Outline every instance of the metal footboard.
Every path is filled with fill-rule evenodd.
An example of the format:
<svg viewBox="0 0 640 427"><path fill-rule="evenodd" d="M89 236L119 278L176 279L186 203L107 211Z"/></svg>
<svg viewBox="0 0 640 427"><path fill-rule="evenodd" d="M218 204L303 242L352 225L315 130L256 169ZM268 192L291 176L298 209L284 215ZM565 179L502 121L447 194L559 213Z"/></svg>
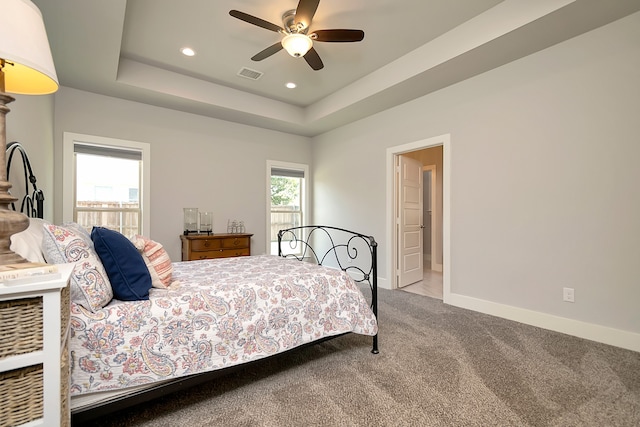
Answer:
<svg viewBox="0 0 640 427"><path fill-rule="evenodd" d="M356 283L367 283L371 291L371 308L377 320L377 243L373 237L337 227L313 225L309 226L301 226L280 230L278 234L278 255L282 257L294 258L298 260L311 262L330 267L338 268L348 273ZM373 344L372 353L379 354L377 333L373 338Z"/></svg>

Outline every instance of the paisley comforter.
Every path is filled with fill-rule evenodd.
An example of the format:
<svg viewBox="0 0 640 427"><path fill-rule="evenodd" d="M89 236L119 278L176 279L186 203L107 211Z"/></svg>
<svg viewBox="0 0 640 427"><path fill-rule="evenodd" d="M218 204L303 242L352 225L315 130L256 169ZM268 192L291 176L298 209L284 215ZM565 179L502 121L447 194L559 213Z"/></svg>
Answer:
<svg viewBox="0 0 640 427"><path fill-rule="evenodd" d="M366 335L375 335L377 331L376 319L358 287L346 273L309 263L267 255L174 263L173 279L181 282L177 290L152 289L148 301L125 302L114 300L95 314L72 302L70 343L71 357L71 395L78 395L107 390L117 390L222 368L266 357L324 337L350 332Z"/></svg>

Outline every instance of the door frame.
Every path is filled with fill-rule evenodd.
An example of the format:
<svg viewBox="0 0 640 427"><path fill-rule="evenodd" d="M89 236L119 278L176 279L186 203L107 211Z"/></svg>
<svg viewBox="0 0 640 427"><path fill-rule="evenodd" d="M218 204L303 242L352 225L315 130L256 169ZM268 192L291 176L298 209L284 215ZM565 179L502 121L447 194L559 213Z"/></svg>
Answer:
<svg viewBox="0 0 640 427"><path fill-rule="evenodd" d="M396 222L398 195L396 189L397 185L396 157L402 154L436 146L443 146L443 233L443 302L448 303L451 295L450 280L451 272L450 229L450 220L451 202L450 197L451 175L451 149L450 134L442 135L396 146L387 148L386 153L386 173L387 177L386 190L386 204L387 208L386 219L386 240L390 243L386 245L386 258L388 265L390 289L398 289L398 278L396 261L397 257L397 244L398 240Z"/></svg>
<svg viewBox="0 0 640 427"><path fill-rule="evenodd" d="M437 209L435 209L437 202L436 203L437 197L436 193L437 185L437 169L436 165L423 165L423 173L427 171L431 172L430 186L429 190L430 194L430 200L429 202L432 209L430 223L431 236L430 240L431 250L430 269L435 271L441 271L442 266L440 266L440 270L438 270L437 264L437 260L439 253L438 246L436 243L436 233L435 233L437 221ZM423 212L423 219L424 217L424 210Z"/></svg>

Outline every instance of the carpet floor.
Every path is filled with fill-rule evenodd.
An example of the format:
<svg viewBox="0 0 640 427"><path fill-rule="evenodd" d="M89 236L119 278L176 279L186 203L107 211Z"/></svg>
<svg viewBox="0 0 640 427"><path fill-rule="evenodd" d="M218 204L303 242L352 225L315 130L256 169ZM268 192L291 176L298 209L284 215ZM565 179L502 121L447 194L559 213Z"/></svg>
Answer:
<svg viewBox="0 0 640 427"><path fill-rule="evenodd" d="M178 392L91 422L93 426L356 426L640 426L640 353L614 347L446 305L436 299L404 292L380 289L379 294L379 327L380 355L370 354L371 338L351 334L272 358L209 383Z"/></svg>

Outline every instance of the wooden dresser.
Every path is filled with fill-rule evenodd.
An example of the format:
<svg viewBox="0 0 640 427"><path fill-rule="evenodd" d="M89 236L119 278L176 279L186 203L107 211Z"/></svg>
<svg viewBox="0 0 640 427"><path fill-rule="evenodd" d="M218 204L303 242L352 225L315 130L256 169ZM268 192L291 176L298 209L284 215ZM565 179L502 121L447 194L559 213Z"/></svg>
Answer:
<svg viewBox="0 0 640 427"><path fill-rule="evenodd" d="M197 234L181 235L182 247L182 261L187 261L205 259L222 258L242 256L250 256L250 242L252 234L239 233L237 234L213 234L209 235L203 234Z"/></svg>

